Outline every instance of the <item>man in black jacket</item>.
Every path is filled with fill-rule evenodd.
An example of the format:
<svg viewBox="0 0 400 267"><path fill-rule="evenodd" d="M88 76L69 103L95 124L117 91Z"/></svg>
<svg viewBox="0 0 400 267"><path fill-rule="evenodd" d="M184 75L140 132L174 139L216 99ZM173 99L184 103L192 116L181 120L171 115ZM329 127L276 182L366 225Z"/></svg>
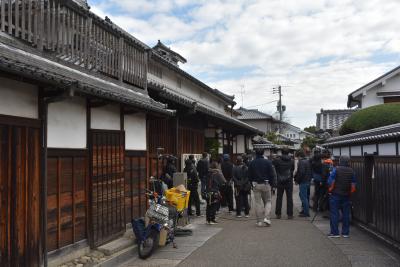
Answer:
<svg viewBox="0 0 400 267"><path fill-rule="evenodd" d="M248 199L248 194L250 190L250 186L248 176L248 167L245 165L241 156L237 156L237 165L233 169L233 178L235 191L236 203L236 213L238 218L242 217L241 216L243 206L245 210L245 218L249 217L249 211L250 209Z"/></svg>
<svg viewBox="0 0 400 267"><path fill-rule="evenodd" d="M328 180L329 189L330 195L329 199L330 205L330 232L329 237L340 237L339 234L338 223L339 225L339 210L343 211L342 212L342 236L346 238L349 237L350 225L350 215L351 207L350 198L351 194L356 191L356 180L354 170L349 166L350 157L342 155L339 160L339 166L333 169Z"/></svg>
<svg viewBox="0 0 400 267"><path fill-rule="evenodd" d="M256 149L256 159L250 162L249 169L249 179L252 183L253 190L254 194L257 223L258 226L271 226L270 214L272 205L271 198L271 187L275 187L275 182L272 163L268 160L264 158L264 149Z"/></svg>
<svg viewBox="0 0 400 267"><path fill-rule="evenodd" d="M275 213L277 219L281 219L281 213L283 193L286 192L287 204L287 213L288 219L293 219L293 181L292 176L293 178L294 163L293 159L289 156L289 152L287 149L283 149L281 157L273 161L277 174L277 196Z"/></svg>
<svg viewBox="0 0 400 267"><path fill-rule="evenodd" d="M310 186L310 182L312 177L312 171L311 164L309 160L305 158L305 153L301 150L297 152L297 156L299 159L297 171L295 178L296 183L299 184L299 195L302 203L302 207L303 209L299 216L302 217L310 217L309 208L309 201L308 194Z"/></svg>
<svg viewBox="0 0 400 267"><path fill-rule="evenodd" d="M230 156L228 154L224 154L223 157L223 161L221 165L221 167L222 173L225 178L227 182L225 186L223 187L222 191L223 203L220 204L225 205L225 200L229 210L229 213L232 213L233 209L233 187L232 189L233 182L232 178L233 174L233 164L230 160Z"/></svg>
<svg viewBox="0 0 400 267"><path fill-rule="evenodd" d="M196 214L197 216L201 216L200 211L200 200L198 192L198 185L199 181L197 172L192 160L190 158L185 161L185 166L184 170L187 174L188 183L188 188L190 191L189 203L188 212L189 215L193 215L192 209L192 205L194 204L196 209Z"/></svg>

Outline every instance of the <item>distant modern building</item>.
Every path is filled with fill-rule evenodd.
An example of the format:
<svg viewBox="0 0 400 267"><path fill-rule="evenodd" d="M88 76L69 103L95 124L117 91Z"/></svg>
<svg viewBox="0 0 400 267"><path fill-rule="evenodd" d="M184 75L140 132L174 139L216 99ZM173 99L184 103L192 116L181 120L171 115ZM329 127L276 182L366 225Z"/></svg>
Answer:
<svg viewBox="0 0 400 267"><path fill-rule="evenodd" d="M318 130L328 131L326 130L336 131L340 129L340 128L347 118L351 116L356 110L352 109L347 109L327 110L321 109L320 113L317 113L316 128Z"/></svg>
<svg viewBox="0 0 400 267"><path fill-rule="evenodd" d="M349 94L348 99L347 106L350 108L356 107L361 108L365 108L371 106L387 103L400 103L400 65L392 70L370 82Z"/></svg>

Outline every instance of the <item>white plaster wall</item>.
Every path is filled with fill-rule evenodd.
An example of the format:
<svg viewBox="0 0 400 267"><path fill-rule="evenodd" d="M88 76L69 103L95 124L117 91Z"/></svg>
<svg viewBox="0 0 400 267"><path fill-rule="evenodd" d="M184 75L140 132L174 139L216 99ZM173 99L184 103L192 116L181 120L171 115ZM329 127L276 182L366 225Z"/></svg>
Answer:
<svg viewBox="0 0 400 267"><path fill-rule="evenodd" d="M386 84L379 89L379 92L391 92L395 91L399 92L400 90L400 75L395 75L395 76L387 80L386 79Z"/></svg>
<svg viewBox="0 0 400 267"><path fill-rule="evenodd" d="M268 121L264 120L244 120L242 121L249 125L254 127L265 133L270 131L271 127L270 123Z"/></svg>
<svg viewBox="0 0 400 267"><path fill-rule="evenodd" d="M233 142L232 145L233 149L233 153L238 153L237 150L237 142Z"/></svg>
<svg viewBox="0 0 400 267"><path fill-rule="evenodd" d="M333 148L333 150L332 154L335 156L340 156L340 148Z"/></svg>
<svg viewBox="0 0 400 267"><path fill-rule="evenodd" d="M146 127L146 114L133 114L131 115L125 115L124 118L125 141L125 146L126 150L147 150Z"/></svg>
<svg viewBox="0 0 400 267"><path fill-rule="evenodd" d="M249 138L247 140L248 144L247 142L248 146L248 149L252 150L253 149L252 140L253 139Z"/></svg>
<svg viewBox="0 0 400 267"><path fill-rule="evenodd" d="M362 156L362 153L361 146L352 146L351 149L351 155L354 156Z"/></svg>
<svg viewBox="0 0 400 267"><path fill-rule="evenodd" d="M367 91L366 95L364 96L362 96L362 108L366 108L367 107L376 105L383 104L383 98L377 96L378 86Z"/></svg>
<svg viewBox="0 0 400 267"><path fill-rule="evenodd" d="M91 108L91 128L93 129L116 130L120 130L120 109L119 105L108 105L104 106L95 108Z"/></svg>
<svg viewBox="0 0 400 267"><path fill-rule="evenodd" d="M350 154L350 147L342 147L341 150L341 155L344 155L349 156Z"/></svg>
<svg viewBox="0 0 400 267"><path fill-rule="evenodd" d="M379 155L390 156L396 155L396 143L382 143L384 144L379 144Z"/></svg>
<svg viewBox="0 0 400 267"><path fill-rule="evenodd" d="M48 123L47 128L48 140L47 138L48 147L53 148L62 148L79 149L86 148L87 144L86 137L87 137L86 106L86 101L82 98L74 97L60 102L50 103L48 107Z"/></svg>
<svg viewBox="0 0 400 267"><path fill-rule="evenodd" d="M243 135L238 135L237 138L237 153L245 153L245 136Z"/></svg>
<svg viewBox="0 0 400 267"><path fill-rule="evenodd" d="M187 79L180 76L182 81L181 88L178 88L177 85L178 74L166 68L163 68L163 75L162 82L166 84L169 87L181 93L186 96L191 98L197 101L212 107L220 111L220 112L224 112L224 103L215 96L204 90ZM158 77L150 74L149 76L153 79L160 81Z"/></svg>
<svg viewBox="0 0 400 267"><path fill-rule="evenodd" d="M376 153L376 144L371 144L373 145L364 145L363 147L363 151L364 153L373 154L375 151Z"/></svg>
<svg viewBox="0 0 400 267"><path fill-rule="evenodd" d="M33 85L5 78L0 78L0 114L14 116L38 119L38 88Z"/></svg>

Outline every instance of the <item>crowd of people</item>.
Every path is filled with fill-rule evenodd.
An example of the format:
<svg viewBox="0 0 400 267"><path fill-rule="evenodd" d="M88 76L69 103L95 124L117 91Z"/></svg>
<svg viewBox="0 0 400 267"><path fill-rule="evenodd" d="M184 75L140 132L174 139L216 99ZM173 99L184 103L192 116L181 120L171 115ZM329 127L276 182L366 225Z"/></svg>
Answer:
<svg viewBox="0 0 400 267"><path fill-rule="evenodd" d="M187 173L188 188L191 192L188 211L189 215L194 216L192 207L195 207L196 216L202 216L200 206L202 199L206 201L206 224L217 224L216 213L223 207L227 207L228 213L236 212L236 217L241 218L243 213L247 219L250 215L250 196L253 191L254 206L257 226L271 226L272 197L276 191L275 219L282 219L282 209L283 195L286 194L286 205L287 219L293 219L293 184L299 185L299 195L302 206L299 217L310 217L310 208L315 212L330 211L330 221L331 229L329 237L340 237L338 226L341 217L342 223L341 237L349 237L350 212L351 208L350 196L355 190L356 182L354 172L349 165L349 157L345 156L341 157L337 166L335 166L329 151L314 151L313 156L309 157L303 150L299 150L293 155L289 154L289 149L283 149L281 155L265 156L263 149L256 149L254 157L244 154L237 157L234 165L228 154L224 154L221 160L209 159L207 153L203 153L201 159L196 162L192 154L185 162L185 167L183 171ZM173 177L166 171L177 171L167 164L165 172L166 176ZM312 183L314 187L314 193L310 200L310 189ZM198 193L199 183L201 190L201 200ZM234 199L236 204L234 209Z"/></svg>

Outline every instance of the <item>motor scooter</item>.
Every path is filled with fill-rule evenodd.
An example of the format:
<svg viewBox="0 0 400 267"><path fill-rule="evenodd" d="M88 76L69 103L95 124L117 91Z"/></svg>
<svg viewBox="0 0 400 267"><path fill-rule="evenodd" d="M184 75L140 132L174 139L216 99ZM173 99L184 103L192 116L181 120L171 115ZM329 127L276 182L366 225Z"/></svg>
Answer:
<svg viewBox="0 0 400 267"><path fill-rule="evenodd" d="M147 190L147 194L149 198L149 207L146 213L147 225L145 219L141 218L135 219L132 220L132 226L138 245L138 253L140 258L145 259L152 255L152 254L158 246L160 238L160 234L162 230L165 230L167 234L166 239L166 243L173 243L175 249L176 245L174 241L177 216L177 212L175 207L167 205L165 201L165 197L154 191Z"/></svg>

